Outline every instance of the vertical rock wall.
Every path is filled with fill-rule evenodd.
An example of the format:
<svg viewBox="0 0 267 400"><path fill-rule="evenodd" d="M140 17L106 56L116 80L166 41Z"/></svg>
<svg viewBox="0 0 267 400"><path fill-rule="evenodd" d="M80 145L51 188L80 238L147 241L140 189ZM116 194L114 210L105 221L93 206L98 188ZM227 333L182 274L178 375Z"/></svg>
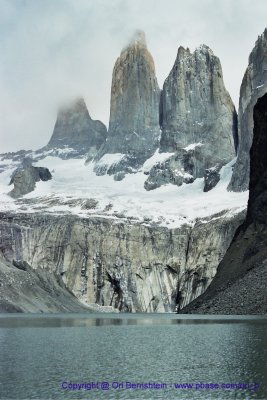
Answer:
<svg viewBox="0 0 267 400"><path fill-rule="evenodd" d="M160 134L159 121L159 100L160 92L157 81L153 59L146 46L145 33L138 31L131 42L121 53L115 64L113 72L111 92L110 118L108 135L106 143L102 147L97 157L98 160L105 154L109 154L120 153L125 155L124 161L117 165L117 170L124 169L128 172L132 172L131 168L137 168L144 163L144 161L152 155L158 146Z"/></svg>
<svg viewBox="0 0 267 400"><path fill-rule="evenodd" d="M214 168L219 169L235 157L235 146L237 146L237 115L232 101L224 85L221 65L219 60L208 46L202 45L192 53L187 49L180 47L173 67L163 86L160 105L160 120L162 131L160 146L160 152L174 152L175 154L165 162L160 165L156 165L151 171L145 185L148 190L153 189L167 183L172 183L179 186L183 183L190 183L196 178L203 177L207 174L207 170Z"/></svg>
<svg viewBox="0 0 267 400"><path fill-rule="evenodd" d="M161 118L162 130L161 147L162 151L173 151L179 148L188 146L189 144L201 142L206 147L206 155L215 159L229 161L234 157L234 139L237 135L235 122L236 114L234 106L229 94L226 90L224 85L221 65L219 60L208 46L202 45L192 53L187 49L180 47L173 67L163 86L161 106Z"/></svg>
<svg viewBox="0 0 267 400"><path fill-rule="evenodd" d="M138 312L153 312L174 311L176 307L182 308L205 290L215 275L217 267L229 244L238 225L242 222L243 214L232 217L223 215L197 222L194 227L187 225L174 229L140 224L94 217L83 219L73 216L60 216L20 215L2 214L0 226L1 248L6 258L26 261L35 268L47 269L61 275L68 288L80 299L89 303L95 303L105 306L112 306L122 311Z"/></svg>
<svg viewBox="0 0 267 400"><path fill-rule="evenodd" d="M249 178L250 162L249 153L253 137L253 109L258 99L266 93L267 89L267 28L261 36L259 36L249 57L249 63L242 81L240 91L238 120L238 128L239 144L237 161L233 171L232 179L229 185L228 189L232 191L243 191L248 190L249 184Z"/></svg>

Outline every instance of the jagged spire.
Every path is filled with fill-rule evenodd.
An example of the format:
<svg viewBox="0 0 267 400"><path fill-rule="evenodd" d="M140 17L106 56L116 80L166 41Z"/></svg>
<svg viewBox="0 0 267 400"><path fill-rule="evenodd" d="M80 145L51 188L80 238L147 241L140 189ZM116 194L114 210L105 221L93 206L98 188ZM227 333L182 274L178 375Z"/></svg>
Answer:
<svg viewBox="0 0 267 400"><path fill-rule="evenodd" d="M129 157L129 162L127 168L130 166L132 171L140 166L148 158L154 153L157 148L160 134L159 119L159 104L160 92L156 77L154 63L153 59L146 46L145 32L139 30L136 31L127 47L121 53L114 66L112 79L111 96L109 131L105 145L101 148L98 154L99 158L108 153L121 153ZM116 164L115 173L126 168L125 157L122 164Z"/></svg>
<svg viewBox="0 0 267 400"><path fill-rule="evenodd" d="M235 156L233 140L233 135L236 134L236 125L233 127L233 121L236 117L234 106L232 101L224 86L220 61L213 53L211 49L205 45L200 45L192 54L188 48L179 47L176 60L172 69L164 84L161 99L161 119L162 131L161 142L162 150L172 152L178 147L185 148L192 143L205 143L205 149L208 149L205 156L205 163L209 163L208 169L222 161L229 161ZM202 165L202 169L208 168ZM198 165L198 175L200 170Z"/></svg>

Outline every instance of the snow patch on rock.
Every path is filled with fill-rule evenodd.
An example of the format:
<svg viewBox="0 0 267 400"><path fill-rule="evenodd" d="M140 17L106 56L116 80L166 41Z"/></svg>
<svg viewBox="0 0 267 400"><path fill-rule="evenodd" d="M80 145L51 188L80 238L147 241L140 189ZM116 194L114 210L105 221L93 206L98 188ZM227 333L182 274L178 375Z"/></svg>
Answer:
<svg viewBox="0 0 267 400"><path fill-rule="evenodd" d="M164 152L160 153L158 148L155 152L150 158L146 160L143 166L143 171L150 171L152 167L158 163L161 163L165 161L173 155L175 153Z"/></svg>
<svg viewBox="0 0 267 400"><path fill-rule="evenodd" d="M203 192L204 178L197 179L191 184L184 184L178 187L169 183L152 191L146 191L143 186L147 177L142 170L134 174L126 174L124 181L114 181L113 177L109 175L97 176L94 171L94 162L85 165L84 159L72 159L62 160L61 158L48 156L35 163L35 166L41 166L49 168L54 178L47 182L37 182L35 190L17 201L10 198L7 194L10 190L9 182L10 176L17 165L8 165L0 175L0 211L30 212L69 213L87 217L95 215L114 219L114 222L123 218L134 221L154 223L171 228L179 227L185 223L194 224L197 219L207 217L225 210L230 214L234 214L247 207L248 192L227 192L227 186L231 178L234 160L222 168L220 172L220 180L214 189L208 192ZM105 156L104 160L107 164L118 162L123 158L123 154L112 154ZM83 201L88 198L96 200L96 208L86 210L82 208ZM155 160L159 156L164 153L156 153Z"/></svg>
<svg viewBox="0 0 267 400"><path fill-rule="evenodd" d="M186 147L183 149L187 151L193 150L197 147L199 146L203 146L203 143L199 142L200 143L194 143L190 144Z"/></svg>

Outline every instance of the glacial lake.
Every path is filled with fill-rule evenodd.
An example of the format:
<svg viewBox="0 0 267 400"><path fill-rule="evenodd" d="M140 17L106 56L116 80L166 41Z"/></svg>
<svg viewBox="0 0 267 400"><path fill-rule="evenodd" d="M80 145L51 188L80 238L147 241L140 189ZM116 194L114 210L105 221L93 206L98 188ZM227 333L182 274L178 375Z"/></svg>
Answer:
<svg viewBox="0 0 267 400"><path fill-rule="evenodd" d="M46 315L0 314L0 399L167 399L267 399L267 317L254 316L246 317L180 315L170 314L62 314ZM177 385L188 385L182 388Z"/></svg>

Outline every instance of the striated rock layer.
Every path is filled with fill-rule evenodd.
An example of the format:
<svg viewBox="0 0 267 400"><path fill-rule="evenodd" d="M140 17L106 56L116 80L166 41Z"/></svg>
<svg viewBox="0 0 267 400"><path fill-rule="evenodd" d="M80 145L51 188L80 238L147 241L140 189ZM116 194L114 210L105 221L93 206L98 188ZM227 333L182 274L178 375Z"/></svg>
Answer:
<svg viewBox="0 0 267 400"><path fill-rule="evenodd" d="M170 182L178 185L195 179L204 176L206 170L214 167L219 168L235 157L235 146L237 146L237 115L232 101L224 85L221 65L219 60L208 46L202 45L192 53L187 49L180 47L173 67L163 86L160 105L160 121L162 132L160 147L160 152L177 152L173 157L160 166L156 166L152 171L148 183L154 182L154 187Z"/></svg>
<svg viewBox="0 0 267 400"><path fill-rule="evenodd" d="M89 151L89 156L92 158L96 153L99 148L106 139L107 132L104 124L99 121L92 120L90 116L83 98L78 98L67 106L59 109L56 122L52 136L47 146L48 149L54 148L59 149L71 149L76 150L77 154L87 154Z"/></svg>
<svg viewBox="0 0 267 400"><path fill-rule="evenodd" d="M251 168L250 172L249 195L247 214L245 221L238 229L231 244L218 268L218 271L208 290L198 299L186 308L185 312L200 313L248 314L262 314L267 313L267 292L266 288L267 266L267 160L266 156L267 148L267 93L263 97L258 100L254 109L254 134L252 146L250 152Z"/></svg>
<svg viewBox="0 0 267 400"><path fill-rule="evenodd" d="M53 215L1 213L0 218L0 245L5 257L10 260L22 260L28 262L34 269L44 269L62 276L67 287L80 299L90 304L96 303L102 306L111 306L122 311L139 312L153 312L174 311L176 306L180 309L201 294L208 287L216 272L217 266L225 253L236 229L244 219L244 213L233 216L222 214L196 222L194 226L184 225L175 229L169 229L155 224L151 225L130 222L117 219L108 219L97 217L84 218L68 215L59 216Z"/></svg>
<svg viewBox="0 0 267 400"><path fill-rule="evenodd" d="M160 92L156 77L153 58L147 49L144 32L138 31L131 42L121 53L115 64L113 72L111 92L110 118L108 135L106 143L102 147L97 157L98 161L105 154L121 154L125 155L124 159L117 163L116 167L116 171L123 170L130 173L144 163L144 161L152 155L158 146L160 133L159 122L159 102Z"/></svg>
<svg viewBox="0 0 267 400"><path fill-rule="evenodd" d="M229 185L228 189L232 191L243 191L248 190L249 184L249 172L250 164L249 151L252 143L253 135L253 109L258 99L266 93L267 89L267 28L255 43L255 46L250 55L247 69L243 78L240 90L238 121L238 127L239 145L237 161L233 171L232 179Z"/></svg>

